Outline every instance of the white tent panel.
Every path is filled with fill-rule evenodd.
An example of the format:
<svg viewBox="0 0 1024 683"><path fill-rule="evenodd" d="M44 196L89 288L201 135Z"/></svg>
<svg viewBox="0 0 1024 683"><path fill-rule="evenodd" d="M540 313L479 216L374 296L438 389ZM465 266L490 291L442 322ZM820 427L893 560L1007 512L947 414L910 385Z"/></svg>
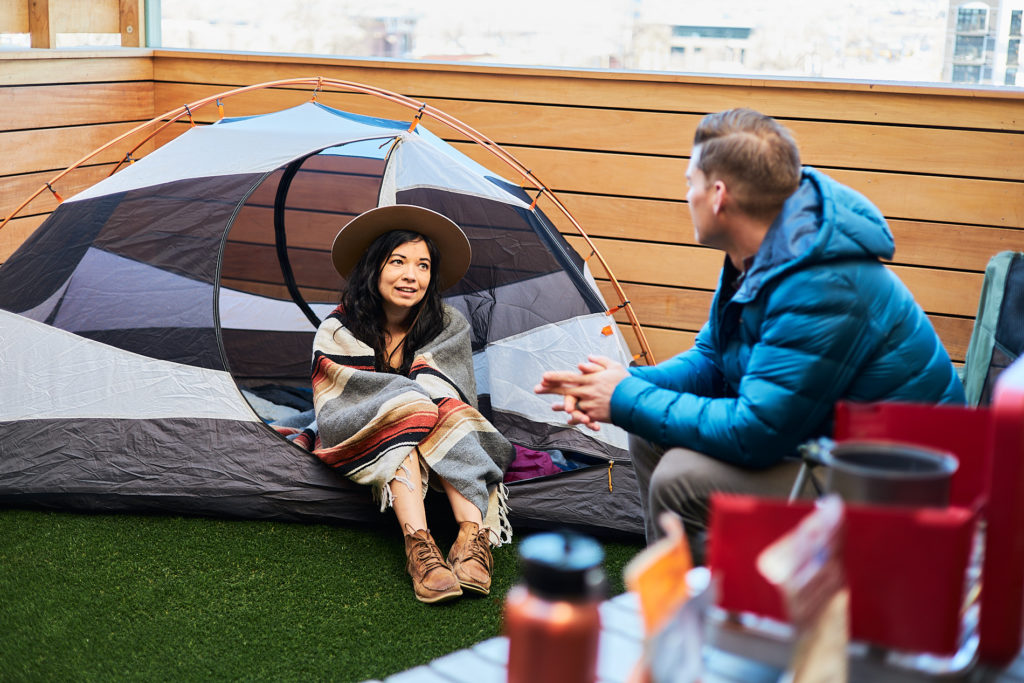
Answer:
<svg viewBox="0 0 1024 683"><path fill-rule="evenodd" d="M489 177L498 178L495 174L455 150L428 131L423 131L422 136L403 134L400 143L392 154L391 162L397 169L395 184L398 191L421 187L441 188L447 191L490 199L527 209L528 204L502 187L485 179ZM441 144L435 144L433 140L438 140Z"/></svg>
<svg viewBox="0 0 1024 683"><path fill-rule="evenodd" d="M315 328L295 302L272 299L226 288L221 288L219 305L221 328L228 329L293 332L298 331L314 332ZM310 303L310 307L321 320L327 317L338 305L334 304L324 304Z"/></svg>
<svg viewBox="0 0 1024 683"><path fill-rule="evenodd" d="M111 347L0 309L0 421L64 418L156 419L177 417L222 419L254 422L259 420L241 396L229 373L153 359Z"/></svg>
<svg viewBox="0 0 1024 683"><path fill-rule="evenodd" d="M437 150L454 161L468 172L484 177L507 182L501 175L484 166L461 152L456 148L421 125L416 130L421 140L432 146Z"/></svg>
<svg viewBox="0 0 1024 683"><path fill-rule="evenodd" d="M83 331L151 326L196 328L213 326L212 285L90 246L72 277L54 324L60 328L72 331Z"/></svg>
<svg viewBox="0 0 1024 683"><path fill-rule="evenodd" d="M224 121L214 125L195 127L133 164L123 168L119 172L69 199L75 201L143 188L199 176L208 177L269 172L297 158L327 147L361 139L387 139L388 129L362 122L351 116L342 116L314 103L306 103L300 106L267 115Z"/></svg>
<svg viewBox="0 0 1024 683"><path fill-rule="evenodd" d="M533 389L544 372L552 370L572 370L589 355L603 355L627 366L629 359L620 336L615 333L617 326L613 318L605 314L597 313L543 326L488 345L484 353L478 353L474 359L474 367L478 381L478 391L481 385L489 390L492 408L519 415L542 424L565 425L566 414L551 410L556 397L534 394ZM624 430L605 423L597 433L581 426L576 427L587 435L624 450L628 450L628 438ZM610 326L611 335L602 332Z"/></svg>
<svg viewBox="0 0 1024 683"><path fill-rule="evenodd" d="M385 159L390 148L390 141L394 139L391 136L383 140L379 137L371 139L356 141L335 147L326 149L320 154L333 156L354 157L381 160Z"/></svg>

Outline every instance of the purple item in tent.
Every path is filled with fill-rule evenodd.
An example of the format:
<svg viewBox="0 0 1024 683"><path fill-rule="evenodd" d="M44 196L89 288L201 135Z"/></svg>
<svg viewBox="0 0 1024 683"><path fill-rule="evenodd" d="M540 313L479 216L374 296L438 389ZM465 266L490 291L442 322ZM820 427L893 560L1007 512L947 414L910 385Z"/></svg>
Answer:
<svg viewBox="0 0 1024 683"><path fill-rule="evenodd" d="M549 453L526 448L518 445L514 445L516 455L513 461L506 471L504 479L506 483L560 473L561 471L552 461Z"/></svg>

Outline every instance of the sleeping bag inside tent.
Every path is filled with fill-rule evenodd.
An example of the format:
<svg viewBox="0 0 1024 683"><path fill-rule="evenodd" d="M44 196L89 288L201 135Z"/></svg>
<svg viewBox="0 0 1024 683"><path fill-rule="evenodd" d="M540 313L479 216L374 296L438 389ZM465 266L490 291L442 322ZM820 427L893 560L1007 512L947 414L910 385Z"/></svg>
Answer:
<svg viewBox="0 0 1024 683"><path fill-rule="evenodd" d="M470 159L421 125L354 115L312 102L278 112L195 127L136 162L62 203L0 268L0 385L0 504L98 511L140 511L306 521L370 520L381 516L369 489L352 484L277 431L311 409L310 370L312 340L318 323L337 305L344 282L333 269L329 252L336 231L352 217L375 206L403 203L431 208L459 223L470 239L474 257L467 276L443 296L470 321L480 408L527 460L509 486L512 523L570 524L642 534L642 518L624 431L608 426L595 433L570 425L531 389L545 370L570 368L593 352L628 363L628 350L588 269L526 192Z"/></svg>

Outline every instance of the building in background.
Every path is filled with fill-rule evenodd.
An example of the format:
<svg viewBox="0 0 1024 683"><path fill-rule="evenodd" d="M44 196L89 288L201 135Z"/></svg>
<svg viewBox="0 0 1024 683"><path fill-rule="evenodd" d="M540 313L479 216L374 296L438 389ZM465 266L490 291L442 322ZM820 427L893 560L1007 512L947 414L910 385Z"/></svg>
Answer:
<svg viewBox="0 0 1024 683"><path fill-rule="evenodd" d="M762 0L731 0L725 3L681 3L676 0L635 0L632 46L624 66L631 69L681 71L695 73L868 80L936 81L941 77L947 0L835 0L813 3L767 3Z"/></svg>
<svg viewBox="0 0 1024 683"><path fill-rule="evenodd" d="M1024 86L1020 70L1024 0L831 0L814 3L766 3L761 0L731 0L725 3L683 3L675 0L522 0L512 5L459 0L221 0L212 5L206 0L176 0L157 5L155 46L207 50L250 51L275 54L300 53L344 56L579 68L620 69L789 78L827 78L870 81L947 82L968 85ZM56 34L56 46L114 45L118 35ZM29 34L0 34L0 49L29 47Z"/></svg>
<svg viewBox="0 0 1024 683"><path fill-rule="evenodd" d="M413 51L418 16L414 14L397 14L362 17L359 23L363 26L370 43L370 53L376 56L388 58L409 58Z"/></svg>
<svg viewBox="0 0 1024 683"><path fill-rule="evenodd" d="M631 68L645 70L661 70L691 72L730 73L743 72L746 67L746 60L753 28L749 26L717 23L693 24L655 23L635 23L633 35Z"/></svg>
<svg viewBox="0 0 1024 683"><path fill-rule="evenodd" d="M1024 17L1024 0L949 0L946 46L942 77L944 81L961 84L1006 85L1024 85L1024 78L1020 75L1021 58L1022 17Z"/></svg>

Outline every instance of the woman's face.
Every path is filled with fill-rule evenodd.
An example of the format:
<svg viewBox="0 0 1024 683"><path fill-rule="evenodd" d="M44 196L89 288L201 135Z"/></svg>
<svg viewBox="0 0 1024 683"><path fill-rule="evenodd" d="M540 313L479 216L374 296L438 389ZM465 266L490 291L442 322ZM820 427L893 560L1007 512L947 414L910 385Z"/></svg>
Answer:
<svg viewBox="0 0 1024 683"><path fill-rule="evenodd" d="M404 243L395 248L385 261L379 277L378 288L383 300L385 312L398 314L406 313L423 299L431 278L431 262L428 248L424 239Z"/></svg>

